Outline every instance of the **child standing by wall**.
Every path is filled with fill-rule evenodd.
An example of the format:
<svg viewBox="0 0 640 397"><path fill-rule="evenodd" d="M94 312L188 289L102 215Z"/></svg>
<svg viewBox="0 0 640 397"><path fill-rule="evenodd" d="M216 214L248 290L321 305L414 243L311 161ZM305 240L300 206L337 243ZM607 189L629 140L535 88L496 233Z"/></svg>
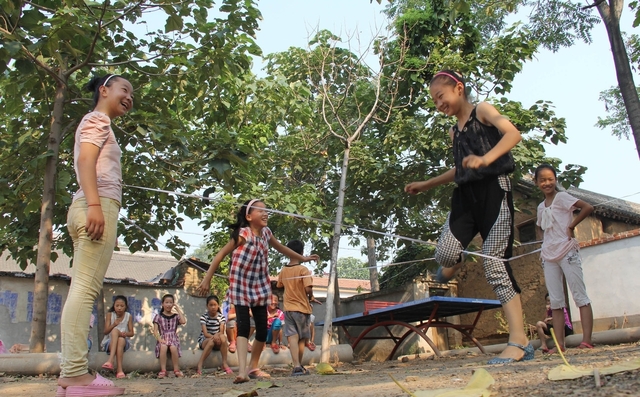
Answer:
<svg viewBox="0 0 640 397"><path fill-rule="evenodd" d="M167 356L170 351L172 363L174 373L176 377L182 377L184 376L179 367L179 358L181 355L180 341L177 332L178 326L186 324L186 319L181 309L176 305L174 295L167 294L162 297L162 311L155 316L153 320L155 334L158 338L155 349L155 354L160 360L161 371L157 374L159 379L166 377L166 368Z"/></svg>
<svg viewBox="0 0 640 397"><path fill-rule="evenodd" d="M93 93L94 109L82 119L76 131L74 149L74 166L79 186L68 212L67 226L74 245L74 253L71 283L61 319L61 367L57 395L89 393L94 392L115 395L124 394L124 388L114 388L114 383L98 375L94 377L88 372L87 337L93 304L99 293L116 244L118 215L122 196L121 150L111 127L111 121L131 110L133 103L133 89L131 83L122 77L115 75L91 78L86 88Z"/></svg>
<svg viewBox="0 0 640 397"><path fill-rule="evenodd" d="M320 303L313 296L313 280L310 271L297 260L292 260L289 264L285 265L278 277L277 286L284 289L285 328L284 332L288 340L294 368L291 376L305 375L309 373L302 364L305 345L307 345L311 336L311 316L312 310L310 302ZM292 240L286 246L298 254L303 255L304 245L300 240Z"/></svg>
<svg viewBox="0 0 640 397"><path fill-rule="evenodd" d="M594 210L593 206L566 193L557 191L557 179L555 167L545 164L539 166L535 171L534 176L536 184L544 194L545 200L539 204L537 211L537 225L543 233L542 258L546 285L549 295L552 312L554 333L561 349L565 350L564 337L564 317L563 310L566 306L563 281L563 274L574 300L580 311L580 316L583 333L583 339L578 348L593 348L591 339L593 326L593 313L584 282L578 243L574 236L574 228ZM574 217L572 212L580 208L579 214Z"/></svg>
<svg viewBox="0 0 640 397"><path fill-rule="evenodd" d="M217 296L212 295L207 298L207 312L200 317L201 331L198 341L198 346L203 351L199 360L196 373L198 375L202 375L202 371L204 362L214 348L221 352L223 370L228 374L232 374L234 372L228 367L227 358L228 343L225 334L225 321L224 317L220 311L219 301Z"/></svg>
<svg viewBox="0 0 640 397"><path fill-rule="evenodd" d="M266 340L267 328L267 317L266 308L271 296L271 288L267 261L269 245L287 257L303 262L318 259L317 255L305 257L282 245L273 235L268 227L268 213L265 205L261 200L253 199L244 203L237 214L237 222L231 226L231 239L215 256L212 263L198 289L203 293L209 293L211 278L226 255L232 254L229 274L230 292L230 302L235 306L237 319L237 348L239 367L239 375L235 378L234 383L242 383L253 379L271 377L258 368L258 362ZM256 325L256 337L253 345L249 366L246 365L249 332L250 328L249 309L251 309Z"/></svg>
<svg viewBox="0 0 640 397"><path fill-rule="evenodd" d="M123 370L123 353L130 348L129 338L134 335L133 324L133 319L128 310L128 305L127 298L122 295L117 295L105 319L104 337L101 343L101 349L109 354L109 359L101 367L113 371L113 360L116 359L117 365L116 377L119 379L126 376Z"/></svg>
<svg viewBox="0 0 640 397"><path fill-rule="evenodd" d="M407 193L416 194L446 183L454 182L458 185L453 194L450 212L437 246L435 257L441 267L439 273L447 282L463 262L462 251L466 249L476 234L480 233L483 240L482 253L493 258L482 258L486 278L503 306L510 332L508 345L500 356L489 360L489 364L499 364L532 359L535 351L528 341L524 328L520 291L507 260L512 255L514 210L510 181L508 175L515 167L510 151L521 139L520 133L513 124L490 104L482 102L474 106L468 101L464 80L457 72L445 70L435 74L430 85L430 93L438 110L448 116L455 116L458 122L448 131L452 141L455 167L438 176L425 181L410 183L404 187Z"/></svg>

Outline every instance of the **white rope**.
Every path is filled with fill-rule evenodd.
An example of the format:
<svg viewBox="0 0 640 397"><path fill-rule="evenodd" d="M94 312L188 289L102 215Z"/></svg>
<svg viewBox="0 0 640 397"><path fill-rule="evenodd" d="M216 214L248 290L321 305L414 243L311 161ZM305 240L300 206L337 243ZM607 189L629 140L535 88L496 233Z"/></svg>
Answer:
<svg viewBox="0 0 640 397"><path fill-rule="evenodd" d="M270 208L260 208L263 210L271 213L283 215L301 219L309 220L321 223L325 223L342 227L355 227L359 230L391 238L404 240L420 244L430 245L436 247L437 243L432 242L399 235L390 233L382 232L357 226L347 225L328 220L277 210ZM194 194L190 194L166 190L125 184L124 186L144 190L176 195L203 200L214 201L222 201L222 200ZM488 255L475 251L469 251L463 250L461 253L504 262L509 261L509 258L501 258ZM238 205L243 205L242 203L236 203ZM530 253L523 255L525 256L535 252Z"/></svg>

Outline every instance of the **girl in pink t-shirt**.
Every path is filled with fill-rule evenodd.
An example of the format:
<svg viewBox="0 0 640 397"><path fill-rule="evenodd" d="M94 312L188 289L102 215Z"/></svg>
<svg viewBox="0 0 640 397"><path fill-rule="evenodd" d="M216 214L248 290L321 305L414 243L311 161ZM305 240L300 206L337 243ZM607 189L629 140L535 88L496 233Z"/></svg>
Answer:
<svg viewBox="0 0 640 397"><path fill-rule="evenodd" d="M70 287L60 320L61 336L61 369L56 395L124 395L124 388L115 387L113 382L88 372L87 339L90 318L94 302L102 288L103 281L117 240L117 226L122 194L121 151L111 126L112 120L127 113L133 107L133 86L125 77L110 74L105 76L91 78L86 88L93 93L94 107L80 122L76 130L74 149L74 165L79 186L67 215L67 227L74 244L73 267Z"/></svg>
<svg viewBox="0 0 640 397"><path fill-rule="evenodd" d="M564 352L564 309L566 305L564 296L563 275L566 280L574 300L580 311L581 324L583 329L583 339L578 348L593 348L591 338L593 326L593 313L584 282L578 243L574 236L574 228L594 210L593 206L566 193L557 191L556 187L557 181L556 170L550 165L542 164L535 171L534 178L536 184L545 196L545 200L537 208L537 225L543 233L542 258L546 285L549 295L553 321L553 330L559 345ZM579 214L574 217L573 211L580 208ZM552 349L549 353L555 353L557 349Z"/></svg>

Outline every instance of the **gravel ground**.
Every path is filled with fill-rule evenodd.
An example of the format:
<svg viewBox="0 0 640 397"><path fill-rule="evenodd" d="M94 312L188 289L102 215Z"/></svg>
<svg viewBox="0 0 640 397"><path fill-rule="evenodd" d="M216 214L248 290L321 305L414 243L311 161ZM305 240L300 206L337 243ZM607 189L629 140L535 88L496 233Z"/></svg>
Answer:
<svg viewBox="0 0 640 397"><path fill-rule="evenodd" d="M489 356L471 354L460 356L402 361L341 363L333 366L339 373L335 375L320 375L315 372L313 366L309 367L311 374L307 376L290 377L291 368L264 368L279 387L257 390L257 396L291 397L296 396L371 396L375 397L408 396L392 381L391 376L410 391L464 387L476 368L485 368L496 381L491 390L493 396L640 396L640 369L603 377L598 388L593 377L562 381L549 381L547 377L548 371L563 362L558 355L544 356L538 351L534 360L502 366L486 366ZM256 380L238 386L232 383L234 376L209 372L199 378L190 378L193 372L185 371L187 377L180 379L171 377L160 380L153 374L141 374L131 373L127 379L115 381L118 386L125 387L127 396L221 396L232 389L248 392L257 386ZM640 359L640 344L627 344L612 346L597 346L592 350L568 349L567 358L572 365L587 367L606 367L617 363ZM26 377L0 376L0 395L32 397L54 396L56 388L56 377Z"/></svg>

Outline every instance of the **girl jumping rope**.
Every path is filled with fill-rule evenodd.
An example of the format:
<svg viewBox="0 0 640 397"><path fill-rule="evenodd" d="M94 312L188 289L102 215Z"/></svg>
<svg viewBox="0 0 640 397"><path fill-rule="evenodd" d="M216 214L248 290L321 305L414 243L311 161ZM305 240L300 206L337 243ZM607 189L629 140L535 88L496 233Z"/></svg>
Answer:
<svg viewBox="0 0 640 397"><path fill-rule="evenodd" d="M74 252L71 284L61 317L61 372L58 382L57 395L117 395L124 394L124 388L115 388L113 382L98 375L94 376L88 372L87 337L93 304L99 293L116 244L118 216L122 194L121 151L111 126L111 121L131 110L133 103L133 89L130 82L117 74L91 78L86 88L93 93L94 110L83 117L76 131L74 149L74 165L79 188L68 211L67 226L74 245Z"/></svg>
<svg viewBox="0 0 640 397"><path fill-rule="evenodd" d="M184 376L179 367L179 358L181 355L180 341L177 332L177 326L186 324L186 319L181 309L176 305L174 295L167 294L162 297L162 311L153 318L154 330L157 340L155 351L156 357L160 358L160 371L157 378L161 379L166 376L166 370L167 356L170 351L172 362L174 375L179 378Z"/></svg>
<svg viewBox="0 0 640 397"><path fill-rule="evenodd" d="M405 186L405 192L416 194L446 183L454 182L458 185L453 194L450 212L437 245L435 257L440 266L439 277L442 281L448 281L461 266L464 259L462 253L478 232L483 240L482 253L493 258L482 258L486 278L502 304L510 330L509 342L500 356L489 360L489 364L500 364L533 359L534 349L528 342L524 329L520 290L513 276L509 263L504 260L511 256L513 240L513 222L514 212L510 180L507 176L515 167L510 151L521 139L520 133L512 123L491 105L485 102L474 105L469 102L466 94L464 79L454 71L444 70L435 74L430 83L430 93L438 110L448 116L455 116L458 122L450 129L449 134L452 141L455 167L438 176L425 181L413 182Z"/></svg>
<svg viewBox="0 0 640 397"><path fill-rule="evenodd" d="M117 364L116 379L126 378L122 365L124 352L129 349L130 345L129 338L134 335L133 324L133 319L128 310L127 298L123 295L119 295L114 298L113 305L106 316L104 332L105 335L101 343L102 350L109 354L109 360L102 365L103 369L114 370L113 363L115 357Z"/></svg>
<svg viewBox="0 0 640 397"><path fill-rule="evenodd" d="M537 207L537 225L543 233L542 258L546 285L548 291L552 313L553 329L560 349L565 350L564 311L566 307L563 280L563 274L574 300L580 311L580 316L583 333L583 338L578 348L593 348L591 339L593 326L593 313L584 282L578 243L574 236L574 228L594 210L593 206L566 193L557 191L556 187L557 179L555 168L544 163L536 169L534 175L535 183L544 194L545 200ZM574 217L573 211L580 208L579 214ZM548 353L557 352L557 346Z"/></svg>
<svg viewBox="0 0 640 397"><path fill-rule="evenodd" d="M237 349L239 368L239 375L235 378L234 383L243 383L253 379L271 377L259 369L258 362L267 337L267 306L271 298L271 287L267 259L269 246L293 260L304 262L318 259L318 255L303 256L293 251L279 242L268 227L268 213L262 200L254 199L244 203L237 214L237 222L231 226L231 239L215 256L212 263L198 289L203 294L209 294L211 278L226 255L232 254L229 276L230 303L235 306L237 319ZM256 326L256 335L249 364L247 368L247 351L250 326L249 309L252 311Z"/></svg>

